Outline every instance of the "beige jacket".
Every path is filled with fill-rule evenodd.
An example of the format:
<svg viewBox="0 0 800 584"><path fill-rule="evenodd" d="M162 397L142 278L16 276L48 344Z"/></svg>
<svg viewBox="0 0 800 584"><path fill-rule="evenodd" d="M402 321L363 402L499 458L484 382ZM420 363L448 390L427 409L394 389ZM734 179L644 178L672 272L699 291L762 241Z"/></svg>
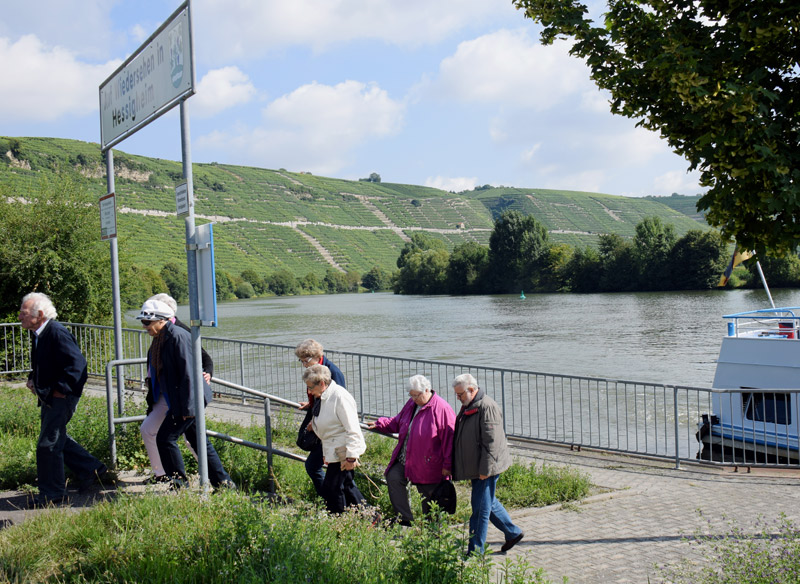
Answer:
<svg viewBox="0 0 800 584"><path fill-rule="evenodd" d="M323 455L327 463L342 462L336 452L337 448L345 447L346 455L342 458L358 458L366 451L366 444L360 427L356 403L353 397L346 389L332 381L320 397L321 402L319 415L312 418L312 428L322 442Z"/></svg>

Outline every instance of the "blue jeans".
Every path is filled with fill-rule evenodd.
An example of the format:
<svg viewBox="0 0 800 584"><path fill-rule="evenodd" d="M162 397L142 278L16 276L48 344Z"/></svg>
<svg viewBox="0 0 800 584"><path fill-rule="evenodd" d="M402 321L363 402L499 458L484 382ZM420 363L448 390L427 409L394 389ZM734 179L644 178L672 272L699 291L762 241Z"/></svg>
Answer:
<svg viewBox="0 0 800 584"><path fill-rule="evenodd" d="M157 433L156 442L163 467L166 475L172 478L177 477L186 480L185 468L183 458L176 441L183 433L196 453L198 451L197 446L196 427L194 418L182 419L168 413ZM232 479L225 470L217 453L206 436L206 448L209 483L215 488Z"/></svg>
<svg viewBox="0 0 800 584"><path fill-rule="evenodd" d="M324 461L321 442L311 451L307 455L305 463L305 469L308 475L311 479L317 494L322 497L324 496L323 489L323 484L325 476L324 465Z"/></svg>
<svg viewBox="0 0 800 584"><path fill-rule="evenodd" d="M101 462L87 451L67 434L66 427L75 411L80 397L67 395L63 398L51 398L51 404L42 404L40 413L41 429L37 444L36 454L39 496L43 500L58 499L66 495L64 465L66 464L79 480L88 478L102 466Z"/></svg>
<svg viewBox="0 0 800 584"><path fill-rule="evenodd" d="M483 480L479 479L472 479L472 488L471 499L472 513L469 524L469 531L470 535L468 553L476 551L483 553L485 548L489 521L503 533L507 542L522 533L521 529L514 524L504 506L499 502L495 496L496 485L499 475L495 475Z"/></svg>

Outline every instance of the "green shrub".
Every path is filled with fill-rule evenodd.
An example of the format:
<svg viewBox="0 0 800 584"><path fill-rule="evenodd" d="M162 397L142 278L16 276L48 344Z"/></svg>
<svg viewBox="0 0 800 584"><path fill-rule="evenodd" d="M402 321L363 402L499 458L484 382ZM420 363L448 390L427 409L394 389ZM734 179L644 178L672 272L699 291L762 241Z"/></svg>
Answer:
<svg viewBox="0 0 800 584"><path fill-rule="evenodd" d="M706 518L707 528L704 534L700 529L688 541L696 544L700 552L700 561L685 559L680 564L660 567L660 571L665 581L677 584L768 584L800 581L800 529L782 513L775 521L767 521L762 517L757 520L755 533L744 533L734 520L727 520L727 532L721 535L707 533L717 531L710 519Z"/></svg>

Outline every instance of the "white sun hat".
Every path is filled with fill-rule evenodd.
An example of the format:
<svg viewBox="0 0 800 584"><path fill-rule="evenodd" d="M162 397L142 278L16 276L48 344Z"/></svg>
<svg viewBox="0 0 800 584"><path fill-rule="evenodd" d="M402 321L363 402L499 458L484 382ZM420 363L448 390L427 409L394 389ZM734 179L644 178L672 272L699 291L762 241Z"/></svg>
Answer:
<svg viewBox="0 0 800 584"><path fill-rule="evenodd" d="M175 314L174 310L166 303L158 300L148 299L142 306L140 314L135 318L138 320L146 320L150 321L161 320L167 320L173 318Z"/></svg>

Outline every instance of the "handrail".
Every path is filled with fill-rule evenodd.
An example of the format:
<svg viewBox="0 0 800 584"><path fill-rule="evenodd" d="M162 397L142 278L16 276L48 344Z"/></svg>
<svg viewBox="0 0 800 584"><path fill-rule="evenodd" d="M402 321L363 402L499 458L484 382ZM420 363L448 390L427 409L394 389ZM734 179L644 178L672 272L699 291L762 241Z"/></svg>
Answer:
<svg viewBox="0 0 800 584"><path fill-rule="evenodd" d="M206 435L266 452L268 459L269 491L274 493L273 466L272 455L275 454L296 461L305 462L306 457L272 447L271 414L271 402L294 408L301 408L300 403L289 400L222 379L212 377L211 382L234 389L259 398L264 401L264 406L266 445L262 445L237 437L206 429ZM146 358L110 360L106 366L106 389L109 436L112 466L116 466L117 457L116 448L116 424L140 422L147 417L142 415L123 417L124 411L122 395L118 391L118 408L119 416L114 417L111 389L113 383L112 370L117 367L128 365L138 365L147 362ZM370 431L374 431L362 422L359 426ZM397 434L381 434L392 437L397 438Z"/></svg>

